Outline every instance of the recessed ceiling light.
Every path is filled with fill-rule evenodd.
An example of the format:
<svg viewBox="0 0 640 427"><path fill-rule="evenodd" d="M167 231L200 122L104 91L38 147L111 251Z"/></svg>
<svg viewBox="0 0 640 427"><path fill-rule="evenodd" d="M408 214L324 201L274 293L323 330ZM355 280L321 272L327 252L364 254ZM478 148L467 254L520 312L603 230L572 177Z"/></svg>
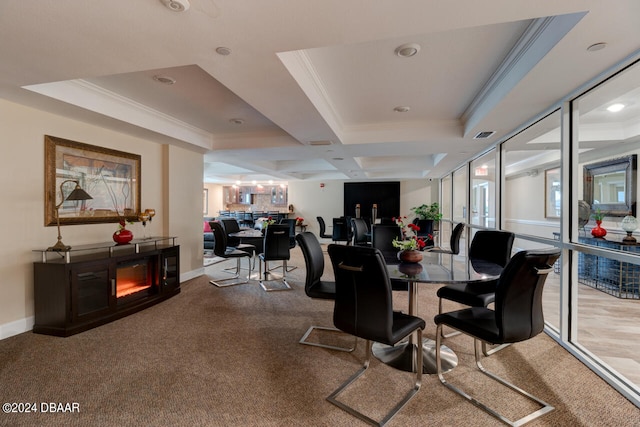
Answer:
<svg viewBox="0 0 640 427"><path fill-rule="evenodd" d="M183 12L189 9L190 5L189 1L187 0L161 0L162 2L166 7L172 11L177 12Z"/></svg>
<svg viewBox="0 0 640 427"><path fill-rule="evenodd" d="M238 125L242 125L244 122L244 120L240 118L233 118L229 120L230 123Z"/></svg>
<svg viewBox="0 0 640 427"><path fill-rule="evenodd" d="M421 46L415 43L408 43L397 47L394 52L395 52L395 54L401 57L411 57L417 54L420 50Z"/></svg>
<svg viewBox="0 0 640 427"><path fill-rule="evenodd" d="M406 106L398 106L394 108L393 111L402 113L406 113L406 112L410 111L410 107Z"/></svg>
<svg viewBox="0 0 640 427"><path fill-rule="evenodd" d="M591 45L587 47L586 51L593 52L598 51L603 49L606 47L607 43L603 42L599 42Z"/></svg>
<svg viewBox="0 0 640 427"><path fill-rule="evenodd" d="M618 112L625 108L625 105L620 103L615 103L617 104L613 104L606 108L610 112Z"/></svg>
<svg viewBox="0 0 640 427"><path fill-rule="evenodd" d="M175 79L169 76L163 75L154 75L152 78L158 82L168 85L172 85L176 83Z"/></svg>
<svg viewBox="0 0 640 427"><path fill-rule="evenodd" d="M227 56L231 54L232 52L230 48L225 47L221 46L221 47L216 48L216 52L221 55L223 56Z"/></svg>

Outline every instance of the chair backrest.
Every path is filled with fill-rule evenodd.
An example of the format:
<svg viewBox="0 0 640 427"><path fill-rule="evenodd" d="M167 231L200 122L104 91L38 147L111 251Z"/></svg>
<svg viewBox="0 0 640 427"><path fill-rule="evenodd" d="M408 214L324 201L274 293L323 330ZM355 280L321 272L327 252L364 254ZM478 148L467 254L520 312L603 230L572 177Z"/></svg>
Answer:
<svg viewBox="0 0 640 427"><path fill-rule="evenodd" d="M353 236L354 244L359 244L366 243L370 240L367 238L368 229L367 224L365 220L361 218L352 218Z"/></svg>
<svg viewBox="0 0 640 427"><path fill-rule="evenodd" d="M388 255L391 253L398 252L398 249L393 247L392 242L395 238L402 239L402 229L397 224L389 225L384 225L374 224L372 227L372 246L380 250L383 254Z"/></svg>
<svg viewBox="0 0 640 427"><path fill-rule="evenodd" d="M378 219L377 223L381 225L397 225L394 219L390 217L378 217Z"/></svg>
<svg viewBox="0 0 640 427"><path fill-rule="evenodd" d="M263 243L263 253L261 256L265 261L274 260L290 260L289 226L285 224L272 224L267 227Z"/></svg>
<svg viewBox="0 0 640 427"><path fill-rule="evenodd" d="M336 286L336 295L333 319L334 325L340 330L361 338L392 345L393 310L391 285L384 259L379 250L373 248L330 244L328 250L334 271Z"/></svg>
<svg viewBox="0 0 640 427"><path fill-rule="evenodd" d="M451 235L450 240L450 247L451 253L455 254L459 254L460 248L460 239L464 230L464 223L458 223L454 228Z"/></svg>
<svg viewBox="0 0 640 427"><path fill-rule="evenodd" d="M241 231L238 221L236 218L219 218L218 220L222 225L227 235L233 233L235 233ZM244 213L241 214L244 215Z"/></svg>
<svg viewBox="0 0 640 427"><path fill-rule="evenodd" d="M544 284L549 272L553 271L553 265L560 255L560 248L521 251L514 255L504 269L497 283L495 295L495 308L496 322L503 342L515 342L527 340L543 331L544 325L544 320L542 304L542 296Z"/></svg>
<svg viewBox="0 0 640 427"><path fill-rule="evenodd" d="M419 229L416 234L417 236L421 237L425 237L430 234L433 235L434 220L428 219L420 219L416 218L413 222L415 224L419 227Z"/></svg>
<svg viewBox="0 0 640 427"><path fill-rule="evenodd" d="M296 239L302 252L304 257L306 270L305 289L306 295L311 296L309 292L311 288L320 283L324 270L325 265L324 260L324 256L321 245L314 234L310 232L304 232L297 235Z"/></svg>
<svg viewBox="0 0 640 427"><path fill-rule="evenodd" d="M280 224L284 224L288 226L289 228L289 242L290 248L294 248L296 245L296 238L295 240L296 232L296 223L297 223L296 219L281 218L279 222Z"/></svg>
<svg viewBox="0 0 640 427"><path fill-rule="evenodd" d="M210 221L210 226L214 235L214 246L213 251L216 256L225 256L226 251L227 247L227 242L226 233L221 223L214 221Z"/></svg>
<svg viewBox="0 0 640 427"><path fill-rule="evenodd" d="M339 218L333 218L333 222L332 239L334 241L344 241L348 242L350 240L349 231L349 225L347 221L343 216Z"/></svg>
<svg viewBox="0 0 640 427"><path fill-rule="evenodd" d="M317 220L319 224L320 232L320 237L326 237L326 224L324 220L321 216L317 216Z"/></svg>
<svg viewBox="0 0 640 427"><path fill-rule="evenodd" d="M488 261L502 266L506 266L510 259L515 235L511 232L495 230L481 230L476 232L472 240L469 250L469 258L472 259Z"/></svg>

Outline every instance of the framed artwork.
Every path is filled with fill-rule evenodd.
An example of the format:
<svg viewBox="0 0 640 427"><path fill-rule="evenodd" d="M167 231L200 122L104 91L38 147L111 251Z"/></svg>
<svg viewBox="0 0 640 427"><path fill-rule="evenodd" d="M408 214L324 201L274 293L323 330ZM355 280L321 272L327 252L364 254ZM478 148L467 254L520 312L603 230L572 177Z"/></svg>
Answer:
<svg viewBox="0 0 640 427"><path fill-rule="evenodd" d="M203 215L208 215L208 189L203 189Z"/></svg>
<svg viewBox="0 0 640 427"><path fill-rule="evenodd" d="M561 201L560 168L555 168L551 169L545 170L545 218L560 218L561 212Z"/></svg>
<svg viewBox="0 0 640 427"><path fill-rule="evenodd" d="M136 221L141 206L141 156L51 136L45 134L45 226L56 226L56 205L61 204L59 210L60 224L80 224L117 222L123 218L129 221ZM93 198L75 201L64 200L76 187L72 181L76 181L81 188Z"/></svg>

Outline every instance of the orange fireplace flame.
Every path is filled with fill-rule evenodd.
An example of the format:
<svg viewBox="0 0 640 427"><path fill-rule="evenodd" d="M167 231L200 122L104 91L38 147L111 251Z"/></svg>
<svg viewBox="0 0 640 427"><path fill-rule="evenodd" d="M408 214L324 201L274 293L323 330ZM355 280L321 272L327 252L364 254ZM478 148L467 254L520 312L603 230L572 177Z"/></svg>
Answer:
<svg viewBox="0 0 640 427"><path fill-rule="evenodd" d="M119 298L127 296L147 289L151 287L151 285L134 281L126 280L117 280L116 287L117 288L116 293L117 298Z"/></svg>

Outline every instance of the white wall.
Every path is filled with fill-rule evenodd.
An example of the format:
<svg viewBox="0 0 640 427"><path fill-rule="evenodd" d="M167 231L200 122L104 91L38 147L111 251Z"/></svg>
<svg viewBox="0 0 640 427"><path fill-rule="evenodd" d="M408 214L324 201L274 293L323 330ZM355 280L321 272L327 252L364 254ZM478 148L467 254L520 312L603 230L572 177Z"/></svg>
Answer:
<svg viewBox="0 0 640 427"><path fill-rule="evenodd" d="M202 178L203 156L173 147L166 152L163 146L152 141L136 138L48 113L0 100L0 127L3 131L0 146L3 162L0 172L0 199L2 203L0 211L0 233L4 237L0 249L0 339L31 329L33 322L34 311L33 290L33 262L39 259L34 249L46 248L56 243L57 227L44 227L44 134L141 155L142 189L141 200L142 208L155 208L157 213L152 223L148 225L147 234L160 235L175 231L181 248L181 276L188 276L196 266L202 267ZM109 241L116 228L115 223L62 226L61 232L65 245L75 245ZM132 224L130 228L135 233L143 234L141 224ZM190 225L196 217L195 225Z"/></svg>
<svg viewBox="0 0 640 427"><path fill-rule="evenodd" d="M202 181L204 166L204 160L201 154L174 146L164 146L166 164L165 169L165 196L163 203L166 214L164 228L169 236L179 236L181 279L185 280L203 274L203 225L202 220L203 204Z"/></svg>
<svg viewBox="0 0 640 427"><path fill-rule="evenodd" d="M204 186L208 191L208 213L204 216L213 217L218 216L219 211L223 209L223 186L219 184L205 183Z"/></svg>

